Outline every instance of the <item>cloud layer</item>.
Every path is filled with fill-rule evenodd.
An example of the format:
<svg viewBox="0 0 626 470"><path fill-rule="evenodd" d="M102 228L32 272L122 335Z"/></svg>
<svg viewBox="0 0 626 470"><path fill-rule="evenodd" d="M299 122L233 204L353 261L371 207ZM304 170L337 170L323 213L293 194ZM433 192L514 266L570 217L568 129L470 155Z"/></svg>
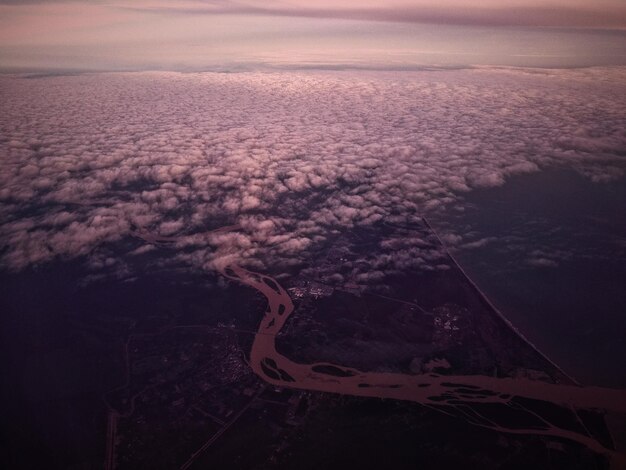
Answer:
<svg viewBox="0 0 626 470"><path fill-rule="evenodd" d="M486 0L473 4L460 0L323 0L314 2L299 0L182 0L175 1L148 0L109 2L103 4L86 0L65 1L61 0L0 0L0 6L22 7L22 11L58 4L68 4L78 12L84 6L95 8L106 15L112 11L125 9L160 14L217 15L253 15L348 19L418 23L481 25L508 25L590 27L624 27L626 23L626 9L620 0L597 0L592 4L585 0L510 0L504 4L497 0Z"/></svg>
<svg viewBox="0 0 626 470"><path fill-rule="evenodd" d="M458 196L474 188L502 185L509 176L553 166L572 168L598 182L624 177L626 68L552 71L529 71L513 69L478 69L417 72L184 74L170 73L101 74L40 78L0 77L0 98L4 111L0 117L0 180L2 265L12 270L50 261L86 256L94 269L126 269L119 254L102 248L128 239L131 235L146 234L177 246L175 261L205 269L233 261L260 269L288 267L314 258L333 235L385 219L418 216L456 203ZM410 249L387 239L380 254L388 257L381 266L402 268L407 256L392 256ZM237 224L239 230L211 232L218 227ZM422 247L425 259L437 260L428 247ZM409 256L417 259L420 247L417 241ZM133 250L130 255L141 256L147 249Z"/></svg>

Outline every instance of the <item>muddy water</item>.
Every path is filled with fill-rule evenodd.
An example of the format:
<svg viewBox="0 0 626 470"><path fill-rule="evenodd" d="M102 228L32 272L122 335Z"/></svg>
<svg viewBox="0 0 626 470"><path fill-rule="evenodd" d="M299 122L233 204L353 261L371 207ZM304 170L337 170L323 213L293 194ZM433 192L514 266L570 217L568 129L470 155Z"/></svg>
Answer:
<svg viewBox="0 0 626 470"><path fill-rule="evenodd" d="M222 274L229 279L240 282L261 292L268 300L268 306L255 335L250 355L250 365L257 375L271 384L301 389L366 397L374 397L413 401L421 404L455 406L476 403L498 403L510 405L513 396L549 401L573 409L603 409L626 413L626 391L594 387L555 385L526 379L496 378L478 375L462 376L443 376L435 374L410 375L395 373L365 372L335 364L325 363L299 364L278 353L275 346L275 338L295 308L287 292L274 278L233 265L221 269ZM626 457L606 448L593 438L557 427L537 416L546 426L542 429L511 429L495 424L488 427L501 432L546 435L573 440L609 457L616 468L626 467Z"/></svg>

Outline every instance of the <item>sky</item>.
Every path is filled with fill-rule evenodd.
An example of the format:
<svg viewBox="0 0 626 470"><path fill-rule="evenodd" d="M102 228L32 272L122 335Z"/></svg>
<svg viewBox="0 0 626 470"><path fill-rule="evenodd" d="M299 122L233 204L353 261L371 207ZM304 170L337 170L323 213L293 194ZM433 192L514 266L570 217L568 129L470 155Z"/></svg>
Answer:
<svg viewBox="0 0 626 470"><path fill-rule="evenodd" d="M488 0L471 2L459 0L347 0L329 1L279 0L135 1L36 1L0 0L0 67L4 69L187 70L287 68L339 68L412 69L427 65L502 65L559 67L626 64L626 3L621 0L512 0L507 2Z"/></svg>

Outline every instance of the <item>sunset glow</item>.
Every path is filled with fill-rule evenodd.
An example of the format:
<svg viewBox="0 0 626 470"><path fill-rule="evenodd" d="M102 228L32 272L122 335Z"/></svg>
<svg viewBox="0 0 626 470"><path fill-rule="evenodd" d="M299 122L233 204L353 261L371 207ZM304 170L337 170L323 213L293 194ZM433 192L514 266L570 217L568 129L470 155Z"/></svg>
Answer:
<svg viewBox="0 0 626 470"><path fill-rule="evenodd" d="M619 0L598 2L518 0L503 6L501 2L428 1L310 2L299 1L277 2L254 1L234 2L225 0L208 2L56 2L0 3L0 66L6 68L56 68L111 70L212 70L222 68L255 69L271 67L321 67L412 68L422 65L464 65L468 64L550 66L617 65L626 63L626 6Z"/></svg>

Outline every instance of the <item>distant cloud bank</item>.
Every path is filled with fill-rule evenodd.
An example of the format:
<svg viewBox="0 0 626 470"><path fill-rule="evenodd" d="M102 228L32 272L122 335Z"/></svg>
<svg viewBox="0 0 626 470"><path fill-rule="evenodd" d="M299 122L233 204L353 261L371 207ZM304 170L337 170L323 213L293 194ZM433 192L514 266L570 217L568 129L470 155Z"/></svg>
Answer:
<svg viewBox="0 0 626 470"><path fill-rule="evenodd" d="M358 20L409 23L419 23L494 26L529 26L622 28L626 26L626 8L620 2L604 2L603 7L583 5L578 2L544 2L528 1L505 5L500 2L483 2L473 5L467 2L451 1L436 2L424 1L402 2L352 2L343 0L343 2L310 2L306 1L284 2L261 1L235 2L189 2L180 4L172 3L167 4L149 3L142 5L130 5L121 7L143 12L164 14L211 15L245 15L278 16Z"/></svg>
<svg viewBox="0 0 626 470"><path fill-rule="evenodd" d="M109 9L114 8L161 14L216 15L251 15L349 19L398 22L476 25L509 25L577 27L626 27L626 8L621 0L598 0L591 2L584 0L520 0L504 2L496 0L484 0L480 2L469 2L461 0L320 0L313 2L306 0L183 0L171 1L149 0L106 2L79 0L0 0L0 5L33 7L58 4L84 5Z"/></svg>
<svg viewBox="0 0 626 470"><path fill-rule="evenodd" d="M510 176L551 167L571 168L599 183L623 177L626 171L625 150L626 68L597 68L576 70L477 69L418 72L333 72L202 74L154 73L102 74L33 78L0 76L0 159L1 266L17 270L56 259L87 258L93 269L129 270L121 256L107 247L139 231L177 239L174 262L208 269L232 261L259 269L287 267L314 257L331 234L394 217L413 217L457 204L460 196L473 189L503 185ZM381 240L381 249L368 260L372 273L435 265L440 254L420 240ZM238 223L238 231L209 233L211 228ZM547 267L555 264L538 255L531 263ZM140 256L150 248L134 249L125 255Z"/></svg>

